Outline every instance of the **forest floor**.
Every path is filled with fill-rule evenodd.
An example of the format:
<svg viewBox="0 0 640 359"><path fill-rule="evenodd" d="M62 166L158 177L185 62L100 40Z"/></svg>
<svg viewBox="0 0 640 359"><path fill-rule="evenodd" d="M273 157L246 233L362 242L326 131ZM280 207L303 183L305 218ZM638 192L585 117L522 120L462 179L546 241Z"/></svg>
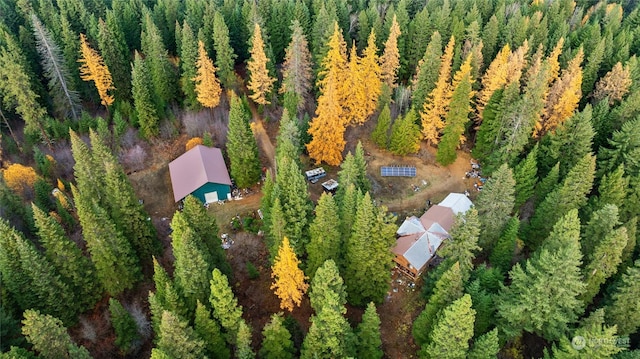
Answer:
<svg viewBox="0 0 640 359"><path fill-rule="evenodd" d="M466 189L474 196L473 182L465 177L465 172L470 170L470 154L460 151L454 164L443 168L435 163L435 149L423 143L419 154L401 157L379 149L367 139L370 127L349 128L347 135L349 144L355 144L358 138L362 139L368 165L368 175L372 183L372 193L375 200L395 214L400 222L405 216L422 214L429 199L435 204L451 192L462 192ZM270 288L271 282L267 248L262 237L244 230L234 230L232 222L235 217L256 219L261 197L260 188L256 186L242 194L242 199L211 205L209 209L216 219L222 233L228 233L234 243L226 252L235 274L231 282L239 302L243 306L244 316L253 329L254 348L260 348L261 330L272 314L280 312L279 301ZM144 205L157 229L165 250L159 261L170 270L173 260L170 243L170 220L177 207L173 200L168 163L184 152L184 146L189 137L184 135L172 141L163 141L153 144L146 167L129 175L138 196L144 201ZM394 272L390 291L378 310L382 322L381 331L385 356L389 358L415 358L417 347L412 343L411 324L424 305L419 288L411 288L405 278ZM266 167L273 168L274 148L272 140L276 136L278 123L268 119L277 118L278 114L265 111L264 117L253 108L252 112L254 119L251 126L258 144L262 162ZM416 166L417 176L413 178L380 177L380 166ZM306 297L300 306L290 314L300 325L302 331L306 332L310 324L309 319L313 312ZM363 310L349 306L347 316L354 327L360 320ZM308 185L312 200L317 201L322 192L321 182ZM338 167L325 166L327 177L337 179ZM259 277L251 280L247 266L249 262L259 271ZM308 157L302 156L303 170L316 167ZM143 298L153 284L145 284L144 293L136 291Z"/></svg>

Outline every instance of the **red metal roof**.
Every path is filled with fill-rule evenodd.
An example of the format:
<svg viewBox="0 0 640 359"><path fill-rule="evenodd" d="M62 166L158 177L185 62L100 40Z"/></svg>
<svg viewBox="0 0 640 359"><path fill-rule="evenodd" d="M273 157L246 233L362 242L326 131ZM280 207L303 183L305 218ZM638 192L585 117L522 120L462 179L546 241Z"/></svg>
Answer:
<svg viewBox="0 0 640 359"><path fill-rule="evenodd" d="M178 202L208 182L231 185L231 180L220 149L198 145L177 158L169 164L169 169L175 201Z"/></svg>

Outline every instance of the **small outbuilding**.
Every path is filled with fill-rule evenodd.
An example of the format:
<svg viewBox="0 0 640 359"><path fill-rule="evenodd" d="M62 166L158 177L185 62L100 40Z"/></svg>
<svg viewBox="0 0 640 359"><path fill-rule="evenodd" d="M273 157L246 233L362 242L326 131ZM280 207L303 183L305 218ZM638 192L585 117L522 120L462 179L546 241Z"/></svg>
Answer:
<svg viewBox="0 0 640 359"><path fill-rule="evenodd" d="M207 147L202 145L197 145L177 158L173 161L169 163L169 169L175 201L179 202L187 196L191 194L193 195L205 204L213 203L230 198L232 184L221 150L218 148Z"/></svg>

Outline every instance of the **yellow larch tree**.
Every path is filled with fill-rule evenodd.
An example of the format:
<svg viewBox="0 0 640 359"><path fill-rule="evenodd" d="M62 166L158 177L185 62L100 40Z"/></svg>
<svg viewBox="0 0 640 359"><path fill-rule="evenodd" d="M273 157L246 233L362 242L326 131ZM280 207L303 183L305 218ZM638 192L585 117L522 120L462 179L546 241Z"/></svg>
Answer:
<svg viewBox="0 0 640 359"><path fill-rule="evenodd" d="M192 79L195 83L195 89L198 102L203 106L209 108L215 108L220 102L220 98L222 91L219 81L216 76L216 69L212 60L208 56L202 41L199 41L198 56L196 63L197 71L196 77Z"/></svg>
<svg viewBox="0 0 640 359"><path fill-rule="evenodd" d="M540 137L550 131L554 131L557 126L561 124L573 114L581 98L582 72L581 64L583 60L584 54L581 46L577 53L569 63L566 69L564 69L561 76L553 85L549 92L543 116L541 122L536 125L536 131L535 136Z"/></svg>
<svg viewBox="0 0 640 359"><path fill-rule="evenodd" d="M396 73L400 64L400 58L398 47L398 38L401 34L400 28L395 15L394 15L389 35L386 42L383 54L380 58L381 78L382 82L388 86L391 91L397 86L396 81Z"/></svg>
<svg viewBox="0 0 640 359"><path fill-rule="evenodd" d="M447 113L452 91L450 83L452 62L455 40L454 36L452 36L441 58L441 63L439 71L439 76L434 89L432 90L424 104L420 114L422 125L422 134L424 139L436 145L439 141L440 133L444 126L444 118Z"/></svg>
<svg viewBox="0 0 640 359"><path fill-rule="evenodd" d="M562 49L564 44L564 38L560 38L558 42L552 51L547 58L550 67L549 78L548 83L550 84L555 81L558 77L560 69L560 65L558 59L562 53Z"/></svg>
<svg viewBox="0 0 640 359"><path fill-rule="evenodd" d="M365 111L367 117L374 113L377 108L379 97L381 93L381 69L378 60L375 31L372 29L369 35L367 46L364 50L361 60L361 72L362 72L365 84L365 98L366 96Z"/></svg>
<svg viewBox="0 0 640 359"><path fill-rule="evenodd" d="M271 286L271 289L275 289L275 294L281 299L280 308L289 310L290 312L294 310L294 305L300 306L302 298L308 289L308 285L305 281L307 278L299 267L300 262L294 252L287 237L284 237L283 239L272 267L272 277L274 281Z"/></svg>
<svg viewBox="0 0 640 359"><path fill-rule="evenodd" d="M81 58L77 61L82 64L79 69L82 80L87 81L93 81L95 85L101 100L101 104L108 108L114 101L114 97L108 93L111 90L115 90L111 74L99 53L88 45L84 34L80 34L81 47L80 48Z"/></svg>
<svg viewBox="0 0 640 359"><path fill-rule="evenodd" d="M38 177L33 167L26 166L16 163L10 165L5 169L0 172L7 186L16 193L24 198L26 196L27 192L32 190Z"/></svg>
<svg viewBox="0 0 640 359"><path fill-rule="evenodd" d="M353 44L350 54L348 65L345 73L344 80L341 84L341 88L343 112L344 121L349 125L356 124L363 124L368 116L367 109L367 96L365 79L367 78L362 70L361 59L357 54L355 44Z"/></svg>
<svg viewBox="0 0 640 359"><path fill-rule="evenodd" d="M247 69L250 74L249 82L247 86L252 93L249 97L262 106L270 103L267 99L267 95L271 92L275 79L269 76L269 72L267 68L267 63L269 60L265 53L264 46L264 42L261 34L261 30L259 24L255 22L252 40L252 44L250 52L251 56L247 64Z"/></svg>
<svg viewBox="0 0 640 359"><path fill-rule="evenodd" d="M203 144L203 139L200 137L194 137L187 141L187 142L185 145L185 151L188 151L197 146Z"/></svg>
<svg viewBox="0 0 640 359"><path fill-rule="evenodd" d="M507 82L507 72L509 56L511 52L509 44L506 44L491 63L481 79L482 88L478 93L476 105L476 121L478 124L482 121L483 111L486 105L489 101L494 92L503 87Z"/></svg>
<svg viewBox="0 0 640 359"><path fill-rule="evenodd" d="M624 66L619 62L613 66L615 67L599 80L595 87L593 94L594 100L599 101L607 97L611 106L614 102L619 101L627 94L632 83L631 73L629 65Z"/></svg>
<svg viewBox="0 0 640 359"><path fill-rule="evenodd" d="M317 163L324 162L333 166L339 165L342 161L342 155L345 145L344 133L347 125L341 101L344 97L341 92L341 85L344 81L347 66L346 51L346 44L343 38L342 33L336 22L334 22L334 31L328 42L328 50L322 62L317 84L321 93L318 99L318 105L316 109L316 117L311 121L308 133L312 136L312 140L307 144L307 149L310 156Z"/></svg>

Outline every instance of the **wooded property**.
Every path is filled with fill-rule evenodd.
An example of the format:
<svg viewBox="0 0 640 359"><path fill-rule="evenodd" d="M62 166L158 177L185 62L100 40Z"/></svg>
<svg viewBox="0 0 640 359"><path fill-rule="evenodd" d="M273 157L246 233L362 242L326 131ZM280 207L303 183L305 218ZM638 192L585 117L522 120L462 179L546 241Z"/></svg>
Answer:
<svg viewBox="0 0 640 359"><path fill-rule="evenodd" d="M631 0L214 0L0 0L0 358L471 358L638 358L640 354L640 26L640 4Z"/></svg>

